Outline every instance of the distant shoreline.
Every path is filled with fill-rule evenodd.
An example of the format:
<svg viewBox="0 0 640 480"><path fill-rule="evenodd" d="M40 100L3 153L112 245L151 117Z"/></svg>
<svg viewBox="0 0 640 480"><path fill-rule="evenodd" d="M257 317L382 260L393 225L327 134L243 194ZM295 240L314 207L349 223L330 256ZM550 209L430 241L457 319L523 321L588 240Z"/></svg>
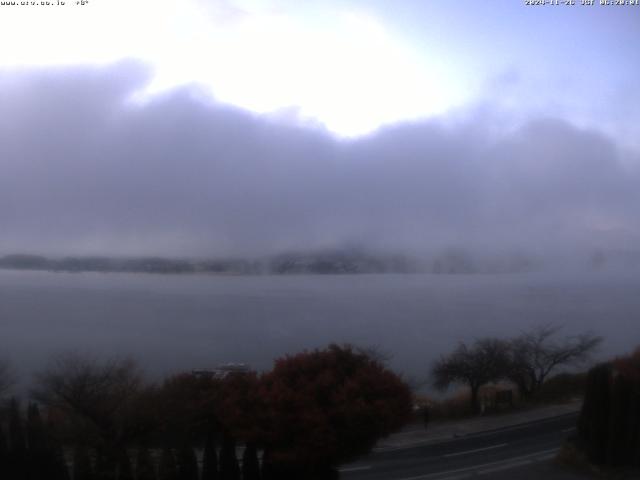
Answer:
<svg viewBox="0 0 640 480"><path fill-rule="evenodd" d="M85 272L108 273L188 274L241 275L280 275L301 274L324 275L383 274L411 274L415 273L436 274L482 274L521 273L533 270L533 261L522 256L481 262L464 252L446 252L429 260L420 260L397 254L373 254L357 250L336 250L307 253L289 253L256 259L240 258L212 259L188 259L157 257L141 257L123 258L100 256L72 256L56 258L30 254L11 254L0 257L0 269L75 273Z"/></svg>

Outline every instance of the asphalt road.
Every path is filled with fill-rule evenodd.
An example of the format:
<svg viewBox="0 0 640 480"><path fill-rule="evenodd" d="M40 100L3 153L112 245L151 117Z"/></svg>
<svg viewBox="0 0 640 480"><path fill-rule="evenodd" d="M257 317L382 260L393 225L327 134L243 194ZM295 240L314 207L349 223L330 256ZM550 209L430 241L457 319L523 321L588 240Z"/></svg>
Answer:
<svg viewBox="0 0 640 480"><path fill-rule="evenodd" d="M353 464L342 466L340 479L349 480L450 480L472 476L493 476L511 469L526 468L536 463L550 460L557 452L563 442L575 427L578 413L566 415L472 435L440 443L375 452Z"/></svg>

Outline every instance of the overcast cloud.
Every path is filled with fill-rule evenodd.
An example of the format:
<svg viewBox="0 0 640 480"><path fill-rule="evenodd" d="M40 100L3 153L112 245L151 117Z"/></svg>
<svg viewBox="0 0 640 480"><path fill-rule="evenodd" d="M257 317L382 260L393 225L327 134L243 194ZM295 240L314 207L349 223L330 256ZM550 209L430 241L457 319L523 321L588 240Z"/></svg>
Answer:
<svg viewBox="0 0 640 480"><path fill-rule="evenodd" d="M489 108L476 107L420 122L399 124L356 139L340 140L319 127L295 125L295 111L263 117L212 101L194 86L172 90L141 105L128 99L150 80L150 73L138 63L123 62L103 68L88 67L6 70L0 74L0 253L31 252L54 254L155 254L188 256L259 255L290 249L305 249L356 244L396 251L426 252L452 245L485 250L551 252L599 248L632 250L640 239L639 158L598 131L580 129L559 117L520 118L517 125Z"/></svg>

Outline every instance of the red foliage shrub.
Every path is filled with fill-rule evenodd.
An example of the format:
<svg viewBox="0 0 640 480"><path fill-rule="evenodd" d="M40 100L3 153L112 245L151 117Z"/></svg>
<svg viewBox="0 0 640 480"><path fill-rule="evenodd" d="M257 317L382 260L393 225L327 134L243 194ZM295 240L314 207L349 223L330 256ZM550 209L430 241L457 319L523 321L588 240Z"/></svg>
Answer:
<svg viewBox="0 0 640 480"><path fill-rule="evenodd" d="M617 358L613 363L614 368L617 372L633 382L640 382L640 347L634 353L628 356Z"/></svg>
<svg viewBox="0 0 640 480"><path fill-rule="evenodd" d="M310 471L340 464L370 451L378 439L388 435L402 426L411 417L412 397L408 386L396 375L364 353L356 351L350 346L331 345L326 349L302 353L277 360L274 369L262 378L261 395L265 401L268 427L263 442L274 462L283 465L299 466Z"/></svg>

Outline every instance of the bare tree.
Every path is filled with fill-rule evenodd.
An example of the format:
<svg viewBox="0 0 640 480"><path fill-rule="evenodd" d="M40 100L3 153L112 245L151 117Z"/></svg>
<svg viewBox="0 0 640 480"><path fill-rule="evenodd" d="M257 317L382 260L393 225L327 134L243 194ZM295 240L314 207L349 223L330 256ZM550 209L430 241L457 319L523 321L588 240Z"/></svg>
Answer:
<svg viewBox="0 0 640 480"><path fill-rule="evenodd" d="M393 354L376 343L375 345L372 345L364 347L356 348L357 352L365 355L371 359L381 364L381 365L388 366L390 361L393 359Z"/></svg>
<svg viewBox="0 0 640 480"><path fill-rule="evenodd" d="M37 386L34 390L34 396L47 405L54 406L81 414L97 423L116 412L138 389L141 384L141 378L135 362L129 358L100 361L90 356L76 353L67 353L54 358L53 367L36 375Z"/></svg>
<svg viewBox="0 0 640 480"><path fill-rule="evenodd" d="M480 387L488 383L499 380L506 375L506 367L509 361L509 343L502 340L490 338L475 340L471 347L462 342L451 354L441 357L434 365L432 369L433 385L442 391L455 383L465 384L469 386L471 394L470 400L472 411L477 413L479 409L478 394Z"/></svg>
<svg viewBox="0 0 640 480"><path fill-rule="evenodd" d="M603 341L601 337L588 332L575 336L568 336L558 339L557 334L562 328L556 325L546 324L533 327L511 341L511 357L509 368L508 378L516 384L520 393L524 398L528 398L535 394L553 371L562 366L577 366L586 362Z"/></svg>
<svg viewBox="0 0 640 480"><path fill-rule="evenodd" d="M75 353L67 353L54 358L51 368L36 375L36 386L32 393L33 397L43 404L64 413L67 419L75 425L75 433L85 438L90 438L108 460L115 461L129 440L134 436L137 423L130 421L134 409L143 389L141 375L135 362L128 358L124 358L101 361L91 356Z"/></svg>

